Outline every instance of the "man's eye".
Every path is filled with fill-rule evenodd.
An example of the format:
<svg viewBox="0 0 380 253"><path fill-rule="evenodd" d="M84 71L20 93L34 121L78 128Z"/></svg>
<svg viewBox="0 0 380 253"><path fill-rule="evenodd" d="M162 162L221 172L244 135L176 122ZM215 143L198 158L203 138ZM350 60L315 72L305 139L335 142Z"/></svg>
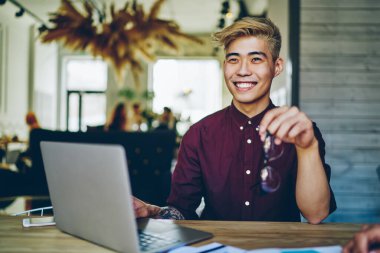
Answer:
<svg viewBox="0 0 380 253"><path fill-rule="evenodd" d="M262 59L258 57L254 57L253 59L252 57L252 62L261 62Z"/></svg>
<svg viewBox="0 0 380 253"><path fill-rule="evenodd" d="M227 60L229 63L234 63L238 62L238 59L234 58L231 58Z"/></svg>

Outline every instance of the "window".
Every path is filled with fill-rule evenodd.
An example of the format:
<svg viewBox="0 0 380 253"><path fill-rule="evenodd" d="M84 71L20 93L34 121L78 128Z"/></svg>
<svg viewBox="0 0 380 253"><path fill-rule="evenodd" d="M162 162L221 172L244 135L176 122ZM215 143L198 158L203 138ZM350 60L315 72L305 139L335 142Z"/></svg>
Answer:
<svg viewBox="0 0 380 253"><path fill-rule="evenodd" d="M70 131L84 131L88 125L100 125L105 123L106 119L106 97L105 92L107 88L107 64L101 60L97 60L87 57L67 57L64 61L64 68L65 78L64 85L66 92L66 128Z"/></svg>
<svg viewBox="0 0 380 253"><path fill-rule="evenodd" d="M221 109L222 103L222 90L220 65L218 61L213 59L160 59L153 65L153 89L155 96L153 100L153 111L157 113L161 113L164 107L170 107L179 120L176 128L181 135L185 133L191 124L196 122L209 114Z"/></svg>

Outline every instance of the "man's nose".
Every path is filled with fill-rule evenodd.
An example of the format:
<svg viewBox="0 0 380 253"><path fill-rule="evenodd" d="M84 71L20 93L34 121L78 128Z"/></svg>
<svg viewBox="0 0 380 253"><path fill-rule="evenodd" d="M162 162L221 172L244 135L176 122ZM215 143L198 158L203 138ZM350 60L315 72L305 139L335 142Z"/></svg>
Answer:
<svg viewBox="0 0 380 253"><path fill-rule="evenodd" d="M238 75L243 76L251 75L252 74L251 70L249 66L249 62L247 61L243 61L240 66L239 70L238 71Z"/></svg>

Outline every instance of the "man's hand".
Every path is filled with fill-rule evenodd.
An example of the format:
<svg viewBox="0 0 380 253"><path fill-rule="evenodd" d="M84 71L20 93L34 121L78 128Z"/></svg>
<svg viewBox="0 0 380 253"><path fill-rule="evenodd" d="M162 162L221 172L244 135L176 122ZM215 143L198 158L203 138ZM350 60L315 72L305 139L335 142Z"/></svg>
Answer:
<svg viewBox="0 0 380 253"><path fill-rule="evenodd" d="M290 107L284 106L277 108L273 109L267 112L263 118L260 124L260 128L259 133L262 141L264 141L266 131L267 131L276 137L275 140L275 144L279 145L283 142L292 143L298 147L304 149L310 147L316 140L314 133L312 122L305 113L300 111L297 107Z"/></svg>
<svg viewBox="0 0 380 253"><path fill-rule="evenodd" d="M135 215L136 218L151 218L157 216L161 209L160 207L146 203L141 200L137 198L133 197L133 203Z"/></svg>
<svg viewBox="0 0 380 253"><path fill-rule="evenodd" d="M343 253L355 253L380 252L380 225L373 225L371 226L367 225L362 228L360 232L356 233L352 240L351 240L345 245L343 249ZM372 247L376 247L372 249L371 250Z"/></svg>

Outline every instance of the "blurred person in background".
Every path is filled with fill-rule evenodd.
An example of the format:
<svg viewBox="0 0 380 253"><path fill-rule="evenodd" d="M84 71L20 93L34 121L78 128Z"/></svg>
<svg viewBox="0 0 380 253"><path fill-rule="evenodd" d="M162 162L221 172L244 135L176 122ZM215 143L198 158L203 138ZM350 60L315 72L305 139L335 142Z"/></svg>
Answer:
<svg viewBox="0 0 380 253"><path fill-rule="evenodd" d="M127 117L127 112L125 104L121 102L119 102L113 110L110 120L108 124L106 124L105 129L107 131L126 131Z"/></svg>
<svg viewBox="0 0 380 253"><path fill-rule="evenodd" d="M144 117L143 117L140 103L136 102L132 104L132 114L128 119L128 128L126 128L130 131L139 131L143 130L141 128L142 124L144 121Z"/></svg>
<svg viewBox="0 0 380 253"><path fill-rule="evenodd" d="M32 165L32 160L31 156L32 154L30 146L30 144L25 151L20 153L15 162L17 168L20 173L25 174L31 169ZM25 122L28 127L29 131L29 137L31 132L35 129L40 129L41 127L35 113L31 111L30 111L26 114L25 118Z"/></svg>
<svg viewBox="0 0 380 253"><path fill-rule="evenodd" d="M164 107L164 111L163 112L159 117L159 124L156 130L162 130L167 129L174 130L175 128L176 119L171 110L169 107Z"/></svg>
<svg viewBox="0 0 380 253"><path fill-rule="evenodd" d="M33 129L40 128L40 125L36 116L34 112L31 111L26 114L25 121L28 126L30 131Z"/></svg>

